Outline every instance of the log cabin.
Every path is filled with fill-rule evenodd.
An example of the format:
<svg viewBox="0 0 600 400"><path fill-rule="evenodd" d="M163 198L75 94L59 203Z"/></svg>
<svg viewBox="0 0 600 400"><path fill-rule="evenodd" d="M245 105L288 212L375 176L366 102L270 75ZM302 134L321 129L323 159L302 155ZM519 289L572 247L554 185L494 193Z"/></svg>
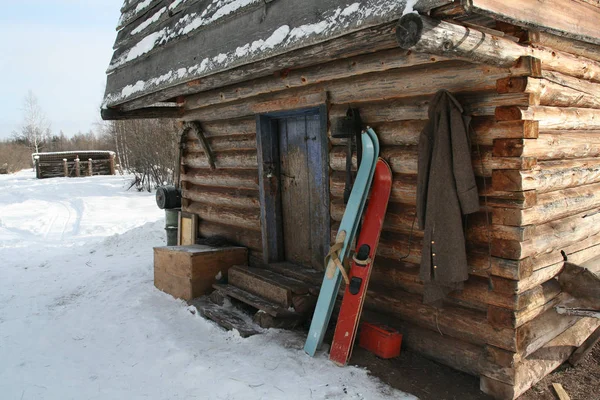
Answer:
<svg viewBox="0 0 600 400"><path fill-rule="evenodd" d="M381 155L391 166L394 175L392 193L365 306L369 317L382 319L403 333L405 345L439 362L479 377L481 390L497 399L514 399L560 365L600 324L597 319L558 315L554 307L569 300L556 279L566 261L581 264L600 255L600 13L600 3L595 0L217 0L126 0L123 5L101 113L104 119L173 118L182 121L186 135L180 162L183 211L198 215L198 237L222 236L249 249L249 268L237 270L238 291L252 290L249 275L268 281L278 274L307 284L321 281L324 257L342 217L347 139L336 138L335 131L349 106L359 110L364 123L375 128L381 143ZM413 229L415 211L418 137L426 122L429 98L441 88L453 93L471 118L472 162L481 199L481 212L468 217L466 232L470 276L463 290L451 293L442 308L422 304L423 285L418 276L423 233Z"/></svg>

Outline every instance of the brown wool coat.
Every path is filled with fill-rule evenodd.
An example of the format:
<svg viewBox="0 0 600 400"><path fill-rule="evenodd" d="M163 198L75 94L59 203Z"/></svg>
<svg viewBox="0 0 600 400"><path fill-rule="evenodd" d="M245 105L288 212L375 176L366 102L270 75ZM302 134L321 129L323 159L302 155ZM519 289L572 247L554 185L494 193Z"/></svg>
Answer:
<svg viewBox="0 0 600 400"><path fill-rule="evenodd" d="M477 212L479 208L479 198L471 160L470 144L468 135L469 117L463 116L463 110L460 104L449 92L441 90L433 98L429 107L429 121L420 136L419 145L417 193L417 215L420 229L424 229L424 237L420 277L425 284L424 302L430 303L441 299L452 290L461 289L464 281L468 279L468 271L462 215Z"/></svg>

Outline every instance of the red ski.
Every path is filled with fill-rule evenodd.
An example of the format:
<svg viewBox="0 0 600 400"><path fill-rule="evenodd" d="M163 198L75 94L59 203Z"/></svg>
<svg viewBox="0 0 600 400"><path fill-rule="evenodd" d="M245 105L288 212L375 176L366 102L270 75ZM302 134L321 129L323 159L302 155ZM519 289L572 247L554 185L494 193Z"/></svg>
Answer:
<svg viewBox="0 0 600 400"><path fill-rule="evenodd" d="M364 222L357 243L356 252L351 265L349 277L349 283L346 287L329 356L332 361L341 366L346 365L350 358L357 331L372 268L384 220L391 191L392 179L391 170L387 162L380 158L377 163L370 195L370 199L364 215Z"/></svg>

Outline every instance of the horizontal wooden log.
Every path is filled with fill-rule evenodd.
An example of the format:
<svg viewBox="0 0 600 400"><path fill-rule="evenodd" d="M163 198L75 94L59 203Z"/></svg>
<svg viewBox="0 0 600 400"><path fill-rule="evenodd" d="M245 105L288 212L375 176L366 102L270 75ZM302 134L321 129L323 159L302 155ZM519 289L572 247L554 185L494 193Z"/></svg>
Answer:
<svg viewBox="0 0 600 400"><path fill-rule="evenodd" d="M525 307L524 309L516 311L494 306L489 306L487 310L487 316L488 320L494 327L507 328L511 328L515 329L533 320L564 301L567 295L563 293L559 293L545 304L540 306L536 304L537 307Z"/></svg>
<svg viewBox="0 0 600 400"><path fill-rule="evenodd" d="M527 257L535 257L542 254L546 254L562 250L569 246L592 237L597 236L600 232L600 214L588 215L584 212L573 216L553 221L540 225L535 226L531 229L532 233L532 237L526 241L508 240L501 240L495 239L492 248L492 254L499 256L497 249L502 248L502 253L504 257L512 259L521 259Z"/></svg>
<svg viewBox="0 0 600 400"><path fill-rule="evenodd" d="M505 370L502 375L491 377L482 374L480 381L481 391L496 398L509 399L515 399L544 377L562 364L585 340L600 324L599 320L586 318L578 321L571 327L556 337L520 363L513 370ZM504 379L504 381L498 380L497 378ZM498 368L496 372L502 372ZM513 382L503 382L507 380Z"/></svg>
<svg viewBox="0 0 600 400"><path fill-rule="evenodd" d="M359 99L351 105L360 109L361 117L364 123L368 124L372 124L384 122L393 122L401 120L428 120L428 106L431 96L413 98L361 103ZM494 116L496 108L502 106L529 104L529 95L517 94L506 94L502 95L493 90L493 92L482 92L478 94L465 94L455 93L455 95L462 105L465 113L474 116ZM348 105L333 105L330 109L330 118L336 118L343 117L347 111Z"/></svg>
<svg viewBox="0 0 600 400"><path fill-rule="evenodd" d="M201 122L201 125L207 138L234 135L256 134L256 121L254 117L250 118L232 119L217 121Z"/></svg>
<svg viewBox="0 0 600 400"><path fill-rule="evenodd" d="M529 169L535 166L536 160L532 158L525 158L509 157L505 158L492 156L492 149L482 147L473 151L472 158L473 168L476 176L492 177L492 170L499 169ZM393 172L406 175L417 174L418 154L418 150L416 146L396 146L382 149L380 156L388 162ZM330 167L335 171L345 171L346 167L346 148L343 146L336 146L331 149L330 154ZM356 169L356 157L353 155L353 168Z"/></svg>
<svg viewBox="0 0 600 400"><path fill-rule="evenodd" d="M463 290L451 292L448 297L468 303L483 306L489 305L516 311L528 308L536 308L546 303L560 292L560 286L556 280L546 281L524 292L508 294L495 291L491 289L488 280L477 277L471 277L465 282ZM373 282L379 285L398 288L417 294L423 294L423 284L419 278L419 265L411 261L400 261L384 256L376 259L376 267L373 271Z"/></svg>
<svg viewBox="0 0 600 400"><path fill-rule="evenodd" d="M530 30L528 33L527 42L536 45L540 45L544 47L559 50L563 52L570 53L582 57L598 61L600 61L600 50L597 45L575 40L561 36L537 30Z"/></svg>
<svg viewBox="0 0 600 400"><path fill-rule="evenodd" d="M563 36L596 44L600 44L600 40L597 34L597 21L600 16L600 12L596 4L592 5L588 0L569 2L569 13L565 13L565 5L562 1L552 0L544 1L544 12L540 14L540 4L533 0L505 0L501 1L491 0L471 0L468 7L471 12L516 25L556 33ZM557 20L556 16L561 14L562 18Z"/></svg>
<svg viewBox="0 0 600 400"><path fill-rule="evenodd" d="M536 168L528 171L504 170L506 171L493 171L492 178L493 187L498 190L514 191L535 190L539 193L544 193L557 190L581 186L600 182L600 160L596 159L586 159L584 160L564 160L558 161L540 162Z"/></svg>
<svg viewBox="0 0 600 400"><path fill-rule="evenodd" d="M224 137L218 137L208 138L207 141L210 149L214 152L239 151L247 151L256 150L257 147L255 134L241 134L239 135L231 135ZM192 137L186 144L187 145L186 150L187 153L204 153L204 149L200 143Z"/></svg>
<svg viewBox="0 0 600 400"><path fill-rule="evenodd" d="M315 106L325 103L325 99L318 99L318 93L328 93L331 104L366 103L403 98L429 97L435 93L437 87L443 86L455 92L469 92L457 97L465 106L465 111L475 115L493 115L492 108L504 105L517 105L526 106L532 103L528 94L512 94L500 95L495 92L495 80L511 74L508 70L486 66L475 67L469 64L453 62L425 69L390 71L384 74L371 75L293 89L278 93L262 95L242 100L235 100L222 105L213 105L198 109L196 103L190 100L186 103L186 114L181 119L186 120L196 119L207 120L241 117L260 113ZM419 113L419 117L413 119L427 119L423 109L410 103L409 108ZM395 110L394 120L398 120L399 110ZM453 88L448 82L457 82ZM470 92L481 92L486 94L475 94ZM461 79L453 79L459 74Z"/></svg>
<svg viewBox="0 0 600 400"><path fill-rule="evenodd" d="M468 27L413 14L408 14L400 19L396 31L396 37L401 48L447 57L453 57L478 63L508 67L514 65L522 57L532 57L540 61L543 69L556 71L583 79L600 80L600 63L592 60L583 60L568 53L554 50L540 46L536 47L523 46L509 39L487 34L471 27ZM541 68L537 69L526 75L533 76L540 76Z"/></svg>
<svg viewBox="0 0 600 400"><path fill-rule="evenodd" d="M537 126L537 122L533 121L518 121L496 122L494 118L486 117L475 117L471 123L471 140L472 144L478 144L484 146L492 146L495 139L506 138L522 139L523 138L537 138L538 134ZM368 123L376 132L380 141L381 146L403 146L418 145L419 137L428 120L406 120L404 121L398 121L378 123L372 121ZM337 138L332 138L329 139L333 145L343 145L347 139ZM331 129L332 135L336 132L338 128L336 124L338 118L334 118Z"/></svg>
<svg viewBox="0 0 600 400"><path fill-rule="evenodd" d="M309 89L291 90L280 94L259 96L251 100L245 99L228 103L224 105L216 105L198 109L188 110L179 118L184 121L192 121L196 120L205 121L216 121L253 116L257 114L317 107L321 106L327 103L327 93L322 90Z"/></svg>
<svg viewBox="0 0 600 400"><path fill-rule="evenodd" d="M530 238L529 227L512 227L496 225L491 225L491 215L488 223L486 223L485 212L470 214L467 218L467 226L466 237L469 242L487 246L488 242L493 239L498 239L520 241L525 240ZM416 207L413 205L391 202L388 206L384 222L384 230L390 232L395 232L408 235L412 232L414 236L421 238L424 233L418 229L418 223L415 217ZM330 211L332 220L336 222L341 222L345 208L342 197L335 197L331 199Z"/></svg>
<svg viewBox="0 0 600 400"><path fill-rule="evenodd" d="M539 131L560 130L596 130L600 129L600 110L595 109L577 108L568 108L541 106L522 107L516 106L497 107L495 114L498 121L523 120L534 120L539 121Z"/></svg>
<svg viewBox="0 0 600 400"><path fill-rule="evenodd" d="M514 330L508 329L494 329L487 321L485 313L476 311L446 306L442 309L422 304L422 296L406 293L391 293L369 289L365 303L365 308L384 313L394 316L404 321L439 332L444 335L478 345L484 345L491 342L498 347L516 351L516 344Z"/></svg>
<svg viewBox="0 0 600 400"><path fill-rule="evenodd" d="M538 195L538 204L533 207L521 210L522 209L495 208L493 211L493 221L498 224L514 226L520 226L545 223L599 207L600 205L600 183L588 185L551 192Z"/></svg>
<svg viewBox="0 0 600 400"><path fill-rule="evenodd" d="M589 87L587 91L583 91L577 85L569 86L569 79L559 79L556 73L555 80L534 78L530 77L511 77L500 79L497 84L497 91L500 93L528 93L536 95L538 101L536 105L548 106L571 107L594 108L600 107L600 98L596 86L600 86L600 84L588 83Z"/></svg>
<svg viewBox="0 0 600 400"><path fill-rule="evenodd" d="M498 156L519 157L534 157L540 160L545 160L596 157L600 155L600 131L595 130L585 131L548 131L551 133L541 133L537 140L527 139L499 139L494 142L494 155Z"/></svg>
<svg viewBox="0 0 600 400"><path fill-rule="evenodd" d="M550 266L533 271L532 275L522 280L514 280L493 276L491 278L492 285L495 292L508 294L510 295L523 293L556 277L561 272L563 265L563 261Z"/></svg>
<svg viewBox="0 0 600 400"><path fill-rule="evenodd" d="M274 76L269 76L248 81L226 87L200 93L186 98L186 109L206 107L215 104L221 104L241 99L245 99L259 95L315 85L324 90L335 91L340 91L340 84L333 83L325 84L328 82L352 77L352 81L344 79L343 84L348 85L358 79L360 75L371 73L378 73L426 64L432 64L442 61L448 61L445 58L426 54L412 52L400 49L391 49L344 59L337 60L311 67L290 70L285 73Z"/></svg>
<svg viewBox="0 0 600 400"><path fill-rule="evenodd" d="M201 220L206 220L211 222L223 224L237 227L239 229L243 229L260 232L261 228L259 215L256 211L240 209L224 206L214 206L191 201L188 205L183 207L184 210L198 215Z"/></svg>
<svg viewBox="0 0 600 400"><path fill-rule="evenodd" d="M257 158L257 154L256 150L251 150L249 151L233 151L214 154L214 160L217 169L223 168L228 169L234 169L238 168L245 169L254 169L258 167ZM209 168L209 162L203 154L199 153L189 153L184 157L183 164L185 166L198 169L199 168Z"/></svg>
<svg viewBox="0 0 600 400"><path fill-rule="evenodd" d="M404 321L367 310L363 315L364 320L389 326L399 331L403 335L402 343L411 350L424 355L429 358L463 372L476 376L480 375L479 363L483 350L481 346L475 345L468 342L443 335L438 331L417 326L408 321Z"/></svg>
<svg viewBox="0 0 600 400"><path fill-rule="evenodd" d="M187 168L184 174L182 174L181 179L184 182L189 182L196 185L202 185L218 187L224 187L248 189L253 189L258 190L258 170L254 169L221 169L211 170L207 168L201 169Z"/></svg>
<svg viewBox="0 0 600 400"><path fill-rule="evenodd" d="M207 238L218 236L226 239L233 244L247 247L254 251L262 252L261 233L251 230L241 229L237 226L228 225L217 222L213 222L201 219L198 224L199 228L199 232L202 237Z"/></svg>
<svg viewBox="0 0 600 400"><path fill-rule="evenodd" d="M492 182L488 181L484 183L482 179L478 179L477 184L483 207L487 198L488 206L495 206L517 208L527 208L531 207L537 203L537 196L535 191L516 192L498 191L494 191L492 187ZM394 174L393 179L390 201L406 204L415 204L416 200L417 175L412 175ZM333 171L330 176L330 191L332 196L337 197L342 197L345 185L345 172L337 171Z"/></svg>
<svg viewBox="0 0 600 400"><path fill-rule="evenodd" d="M260 210L260 203L257 189L227 188L215 187L185 183L183 186L182 197L200 203L217 206L223 206L253 210L258 213Z"/></svg>

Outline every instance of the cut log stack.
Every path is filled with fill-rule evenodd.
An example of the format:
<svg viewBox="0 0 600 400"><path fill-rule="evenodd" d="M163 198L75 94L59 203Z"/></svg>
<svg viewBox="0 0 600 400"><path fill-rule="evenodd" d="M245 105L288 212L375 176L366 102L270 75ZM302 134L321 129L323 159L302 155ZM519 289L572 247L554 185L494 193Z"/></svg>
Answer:
<svg viewBox="0 0 600 400"><path fill-rule="evenodd" d="M387 317L387 323L403 331L406 344L445 364L481 377L481 389L497 398L515 398L556 367L600 325L595 320L557 315L554 306L568 299L555 278L565 263L562 252L577 264L600 254L600 119L600 50L582 44L569 46L561 39L548 34L525 34L530 43L517 43L515 38L488 35L479 30L423 17L408 17L397 35L404 49L398 49L387 37L374 44L369 54L349 54L331 62L297 69L191 95L184 100L183 121L199 121L214 162L214 171L199 138L190 133L182 163L183 210L200 215L199 229L201 236L223 236L250 249L251 260L262 260L262 250L255 114L328 105L331 227L333 236L344 212L345 140L330 136L349 106L358 108L365 123L373 127L381 140L381 156L388 161L394 173L393 190L365 307ZM442 309L422 304L423 286L418 277L423 232L414 229L419 134L427 120L428 99L441 88L454 92L472 117L473 166L481 195L481 212L468 217L467 237L470 277L463 291L452 293ZM414 36L420 22L426 29ZM508 32L515 26L498 24Z"/></svg>
<svg viewBox="0 0 600 400"><path fill-rule="evenodd" d="M99 175L114 175L114 159L115 153L110 151L67 151L65 152L59 152L37 153L33 155L36 167L36 174L37 178L71 177Z"/></svg>

